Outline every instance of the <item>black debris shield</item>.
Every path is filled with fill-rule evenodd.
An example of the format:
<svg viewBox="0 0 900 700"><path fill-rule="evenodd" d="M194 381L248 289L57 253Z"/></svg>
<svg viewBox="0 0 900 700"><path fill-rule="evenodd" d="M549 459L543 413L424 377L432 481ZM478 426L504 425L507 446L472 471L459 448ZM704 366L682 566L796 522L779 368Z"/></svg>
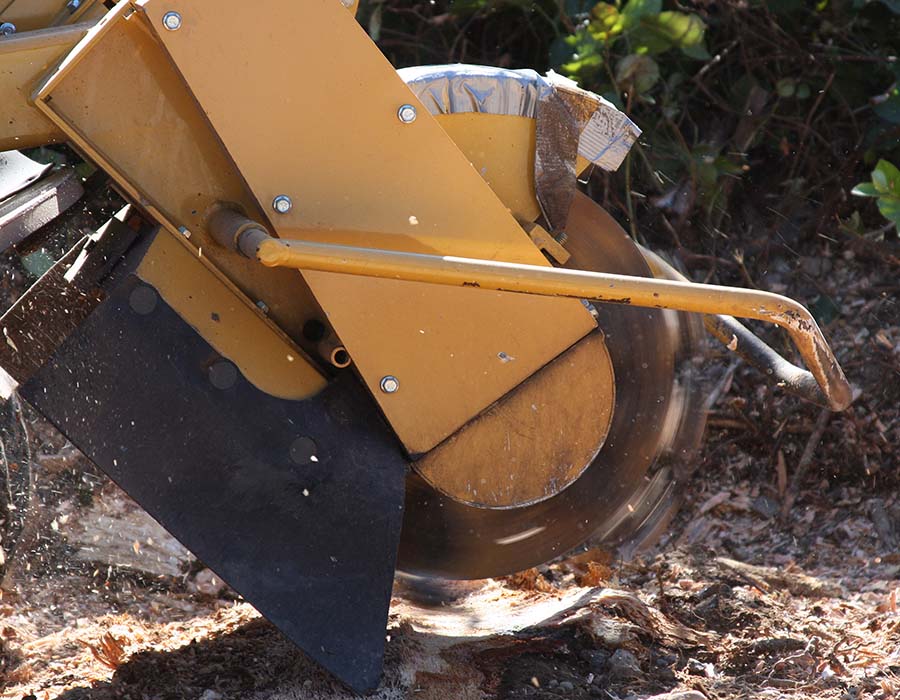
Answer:
<svg viewBox="0 0 900 700"><path fill-rule="evenodd" d="M376 687L380 676L388 611L403 512L406 461L371 399L348 372L316 396L302 401L279 400L255 388L188 325L148 285L127 273L21 388L21 394L183 544L242 595L306 653L358 692Z"/></svg>

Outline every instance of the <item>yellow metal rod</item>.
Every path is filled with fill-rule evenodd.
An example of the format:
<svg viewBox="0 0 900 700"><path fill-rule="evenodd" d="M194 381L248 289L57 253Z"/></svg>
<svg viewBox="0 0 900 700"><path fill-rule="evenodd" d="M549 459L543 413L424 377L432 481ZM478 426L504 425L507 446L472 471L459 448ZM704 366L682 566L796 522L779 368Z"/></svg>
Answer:
<svg viewBox="0 0 900 700"><path fill-rule="evenodd" d="M440 256L271 238L261 227L246 229L236 242L243 253L269 267L285 267L509 292L568 297L644 307L751 318L774 323L786 329L821 390L821 401L833 410L844 410L852 399L851 389L816 322L807 309L789 298L762 291L676 281L446 256Z"/></svg>

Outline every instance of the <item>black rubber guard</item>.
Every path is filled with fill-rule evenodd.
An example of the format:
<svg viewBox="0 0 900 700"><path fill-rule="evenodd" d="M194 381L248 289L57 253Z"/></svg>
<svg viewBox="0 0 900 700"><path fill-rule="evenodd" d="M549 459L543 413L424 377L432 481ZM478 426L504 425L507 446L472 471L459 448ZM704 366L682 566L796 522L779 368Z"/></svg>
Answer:
<svg viewBox="0 0 900 700"><path fill-rule="evenodd" d="M380 677L388 612L403 513L406 461L371 399L350 373L344 373L317 396L301 401L280 400L258 390L218 354L149 287L132 274L121 275L107 297L20 389L20 393L171 533L311 657L359 693L377 686ZM119 268L134 267L135 250Z"/></svg>

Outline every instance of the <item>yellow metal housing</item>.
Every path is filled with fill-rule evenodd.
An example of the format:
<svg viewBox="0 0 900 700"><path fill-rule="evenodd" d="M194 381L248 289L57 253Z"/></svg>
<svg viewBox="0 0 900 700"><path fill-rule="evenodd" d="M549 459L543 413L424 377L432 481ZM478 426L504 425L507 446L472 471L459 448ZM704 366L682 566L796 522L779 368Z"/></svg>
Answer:
<svg viewBox="0 0 900 700"><path fill-rule="evenodd" d="M0 22L7 22L15 25L18 34L76 22L92 22L97 20L107 12L101 0L83 0L70 10L68 0L0 0Z"/></svg>
<svg viewBox="0 0 900 700"><path fill-rule="evenodd" d="M41 30L0 38L0 124L0 151L28 148L66 140L64 132L32 105L30 98L35 86L48 70L66 56L85 35L90 25L86 24Z"/></svg>
<svg viewBox="0 0 900 700"><path fill-rule="evenodd" d="M397 108L412 98L404 84L339 2L318 0L308 3L267 2L256 10L267 18L264 33L240 31L241 43L227 39L240 14L220 5L182 3L121 5L81 43L40 91L39 106L171 231L187 228L191 243L205 250L241 289L270 306L271 316L291 334L320 306L395 430L412 453L425 452L591 330L594 322L579 302L498 294L472 296L472 291L311 273L304 276L319 304L303 298L301 280L272 283L238 259L206 246L205 221L216 201L232 202L255 220L270 221L279 234L443 253L457 252L547 266L544 257L432 117L421 108L414 124L403 124ZM313 69L324 43L342 45L338 63L327 74ZM271 203L278 194L289 194L296 204L285 216L272 213ZM153 37L164 41L195 94L190 94ZM161 15L174 9L183 15L179 31L164 30ZM401 392L382 393L379 382L384 375L401 376ZM285 88L284 74L307 75L301 94ZM434 395L454 396L454 400L435 404ZM517 358L512 364L499 361L501 352ZM355 76L351 81L333 79L335 74ZM270 32L286 32L282 42ZM285 56L284 45L297 48Z"/></svg>

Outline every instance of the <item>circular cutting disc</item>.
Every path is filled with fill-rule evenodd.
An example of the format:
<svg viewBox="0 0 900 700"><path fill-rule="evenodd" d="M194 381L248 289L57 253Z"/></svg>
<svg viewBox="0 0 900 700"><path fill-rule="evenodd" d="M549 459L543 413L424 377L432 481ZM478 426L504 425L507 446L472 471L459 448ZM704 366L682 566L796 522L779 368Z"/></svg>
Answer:
<svg viewBox="0 0 900 700"><path fill-rule="evenodd" d="M597 304L598 319L613 366L616 384L614 413L604 444L592 462L572 484L552 497L532 505L495 511L461 503L442 495L414 472L408 477L404 527L400 550L400 569L410 574L447 578L480 578L504 575L543 563L581 544L596 533L609 543L632 545L657 533L678 501L675 483L681 475L672 456L686 453L702 429L702 418L677 366L687 339L693 335L688 315L624 305ZM572 255L568 268L652 277L651 269L637 246L598 204L578 193L569 214L567 248Z"/></svg>

